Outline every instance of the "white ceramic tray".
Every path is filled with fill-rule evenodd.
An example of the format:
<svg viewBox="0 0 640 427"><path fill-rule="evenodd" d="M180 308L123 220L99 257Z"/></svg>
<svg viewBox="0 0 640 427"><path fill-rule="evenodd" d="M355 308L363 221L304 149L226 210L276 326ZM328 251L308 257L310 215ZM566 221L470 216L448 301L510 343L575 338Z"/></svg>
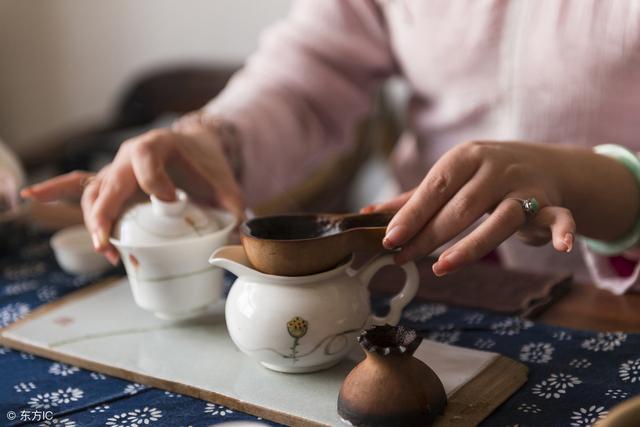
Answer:
<svg viewBox="0 0 640 427"><path fill-rule="evenodd" d="M337 395L343 379L363 354L357 346L352 358L331 369L311 374L285 374L269 371L238 351L226 333L222 306L214 307L204 316L196 320L177 323L159 319L135 306L126 278L95 285L40 308L24 319L1 331L0 341L5 345L64 362L157 387L205 399L285 424L310 426L325 425L341 425L336 409ZM440 425L473 425L485 417L526 381L526 366L496 354L451 346L424 340L415 355L432 367L442 380L449 398L448 410L439 421Z"/></svg>

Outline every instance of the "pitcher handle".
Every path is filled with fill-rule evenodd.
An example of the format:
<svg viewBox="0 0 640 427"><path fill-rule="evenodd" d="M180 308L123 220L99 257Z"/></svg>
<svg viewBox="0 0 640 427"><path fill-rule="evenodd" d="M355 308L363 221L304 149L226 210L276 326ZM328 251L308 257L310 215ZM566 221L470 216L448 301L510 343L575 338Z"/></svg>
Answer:
<svg viewBox="0 0 640 427"><path fill-rule="evenodd" d="M369 324L378 325L390 324L394 326L399 323L403 308L409 304L416 294L419 286L419 275L415 263L409 262L399 267L403 269L405 273L405 280L402 290L391 299L389 312L386 316L382 317L371 315L369 319ZM392 255L386 255L375 260L361 269L356 273L358 278L364 285L368 287L372 278L378 270L388 265L396 265Z"/></svg>

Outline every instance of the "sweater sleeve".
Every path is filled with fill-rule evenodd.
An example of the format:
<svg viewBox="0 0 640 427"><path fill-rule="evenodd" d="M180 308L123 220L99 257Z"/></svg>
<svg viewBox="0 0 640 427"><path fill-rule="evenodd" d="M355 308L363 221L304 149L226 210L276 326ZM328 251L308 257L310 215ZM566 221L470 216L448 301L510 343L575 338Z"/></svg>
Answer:
<svg viewBox="0 0 640 427"><path fill-rule="evenodd" d="M241 181L248 204L252 206L269 197L282 192L349 146L355 126L370 108L373 96L381 81L393 73L394 66L384 21L380 11L373 0L298 0L285 20L268 30L261 38L259 49L233 78L223 92L203 109L203 115L220 119L230 123L236 132L242 166Z"/></svg>
<svg viewBox="0 0 640 427"><path fill-rule="evenodd" d="M589 249L585 243L581 245L584 254L585 262L596 285L617 295L623 294L629 291L640 291L640 249L636 249L628 251L616 257L611 257L598 254Z"/></svg>

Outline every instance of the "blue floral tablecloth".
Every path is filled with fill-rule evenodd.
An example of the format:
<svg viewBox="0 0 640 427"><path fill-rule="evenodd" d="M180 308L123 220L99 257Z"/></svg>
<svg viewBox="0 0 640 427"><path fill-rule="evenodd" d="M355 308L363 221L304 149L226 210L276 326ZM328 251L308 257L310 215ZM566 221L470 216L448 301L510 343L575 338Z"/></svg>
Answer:
<svg viewBox="0 0 640 427"><path fill-rule="evenodd" d="M624 400L640 393L640 334L629 334L618 332L594 333L547 326L518 318L502 316L487 312L457 308L435 303L415 302L405 309L403 323L418 330L430 339L461 346L496 352L528 364L530 371L528 383L483 422L484 426L587 426L606 416L611 407ZM275 424L216 404L122 380L10 349L0 346L0 426L30 425L75 427L94 426L204 426L236 420L256 421L271 425ZM59 269L51 253L46 236L34 234L20 247L0 261L0 328L26 316L31 310L99 279L95 276L69 276ZM375 306L383 306L382 302L376 300Z"/></svg>

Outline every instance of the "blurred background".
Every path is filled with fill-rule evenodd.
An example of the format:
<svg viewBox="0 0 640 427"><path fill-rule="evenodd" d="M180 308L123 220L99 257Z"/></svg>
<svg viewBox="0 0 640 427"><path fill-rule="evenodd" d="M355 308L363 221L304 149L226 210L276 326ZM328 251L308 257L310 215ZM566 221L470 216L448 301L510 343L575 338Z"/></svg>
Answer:
<svg viewBox="0 0 640 427"><path fill-rule="evenodd" d="M151 128L166 126L182 114L199 108L218 93L232 74L257 47L262 31L286 15L292 0L137 0L59 0L52 2L21 0L0 0L0 142L0 187L5 193L0 199L0 208L19 204L14 190L49 177L77 169L95 171L111 160L122 142ZM256 209L258 213L313 210L336 211L353 211L368 203L386 199L395 193L396 188L389 178L385 158L397 134L381 96L377 106L359 128L353 150L321 170L313 171L305 182ZM22 169L7 178L6 170Z"/></svg>
<svg viewBox="0 0 640 427"><path fill-rule="evenodd" d="M177 66L239 66L248 54L256 48L259 35L267 26L286 14L291 0L181 0L108 0L60 0L53 2L14 0L0 0L0 137L26 160L34 156L58 135L93 124L105 123L113 117L127 89L144 75Z"/></svg>

